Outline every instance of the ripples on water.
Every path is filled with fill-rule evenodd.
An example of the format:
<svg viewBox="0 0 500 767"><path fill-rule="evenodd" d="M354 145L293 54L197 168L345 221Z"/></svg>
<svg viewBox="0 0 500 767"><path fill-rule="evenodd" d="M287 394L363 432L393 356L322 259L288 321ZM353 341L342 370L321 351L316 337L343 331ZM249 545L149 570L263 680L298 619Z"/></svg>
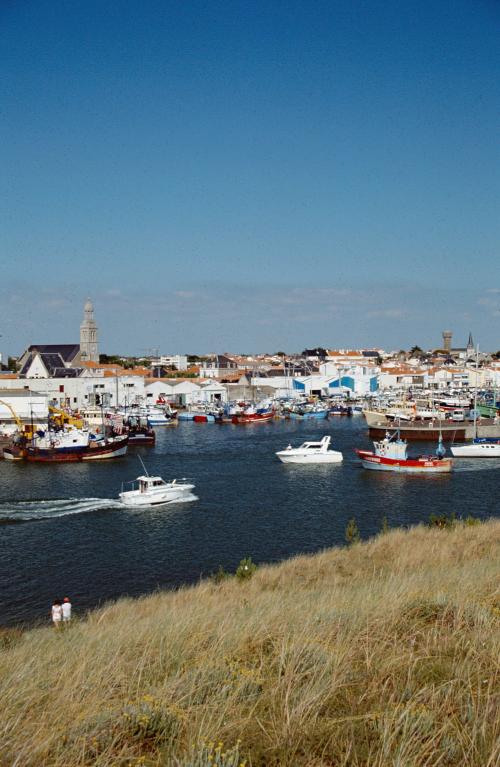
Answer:
<svg viewBox="0 0 500 767"><path fill-rule="evenodd" d="M145 593L161 586L174 586L195 581L222 566L231 571L245 555L259 562L276 561L297 553L317 551L344 541L345 525L354 515L364 538L377 532L385 516L390 526L407 525L428 519L430 513L472 514L482 518L498 514L499 459L455 459L455 470L449 475L412 476L362 470L353 449L369 445L363 420L339 418L324 422L279 422L246 426L182 423L177 428L157 429L157 447L139 450L150 473L157 473L168 479L187 476L195 480L197 501L138 510L123 507L116 499L123 483L143 473L135 450L117 461L45 466L0 461L0 623L5 624L45 616L53 598L70 593L76 609L83 609L120 595ZM344 451L343 465L318 466L282 465L275 456L274 451L331 433L333 448ZM412 452L433 451L436 445L411 445Z"/></svg>

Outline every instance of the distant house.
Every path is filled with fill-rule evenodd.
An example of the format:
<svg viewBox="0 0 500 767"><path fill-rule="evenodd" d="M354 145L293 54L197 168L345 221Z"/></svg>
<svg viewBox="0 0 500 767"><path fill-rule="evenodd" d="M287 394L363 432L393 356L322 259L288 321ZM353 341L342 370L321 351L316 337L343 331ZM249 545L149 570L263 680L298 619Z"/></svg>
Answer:
<svg viewBox="0 0 500 767"><path fill-rule="evenodd" d="M81 356L79 344L64 344L62 345L31 345L19 359L19 376L26 378L43 378L66 377L74 377L81 372Z"/></svg>
<svg viewBox="0 0 500 767"><path fill-rule="evenodd" d="M233 360L229 357L225 355L220 355L213 355L201 364L200 373L200 377L205 378L220 378L238 370L238 363Z"/></svg>

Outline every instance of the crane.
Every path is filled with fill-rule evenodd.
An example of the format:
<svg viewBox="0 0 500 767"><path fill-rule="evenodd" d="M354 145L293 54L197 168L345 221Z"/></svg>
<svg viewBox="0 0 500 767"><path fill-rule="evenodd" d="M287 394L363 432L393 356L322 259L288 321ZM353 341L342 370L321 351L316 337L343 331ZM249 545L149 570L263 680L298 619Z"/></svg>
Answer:
<svg viewBox="0 0 500 767"><path fill-rule="evenodd" d="M0 399L0 405L4 406L9 410L13 417L16 424L21 435L23 434L29 438L31 438L32 434L32 427L27 425L23 425L23 423L13 408L9 403L5 401Z"/></svg>
<svg viewBox="0 0 500 767"><path fill-rule="evenodd" d="M65 423L75 426L77 428L83 428L83 419L73 417L63 410L53 406L49 406L49 412L56 415L53 415L53 419L58 421L62 427Z"/></svg>

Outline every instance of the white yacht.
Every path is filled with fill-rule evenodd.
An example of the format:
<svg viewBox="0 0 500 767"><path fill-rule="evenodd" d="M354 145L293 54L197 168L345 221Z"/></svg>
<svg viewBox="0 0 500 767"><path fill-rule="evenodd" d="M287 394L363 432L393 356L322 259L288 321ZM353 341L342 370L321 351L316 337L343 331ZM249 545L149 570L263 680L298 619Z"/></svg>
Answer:
<svg viewBox="0 0 500 767"><path fill-rule="evenodd" d="M119 499L127 506L141 507L166 504L176 502L197 499L192 493L195 486L189 483L185 480L174 480L167 482L158 476L143 475L139 477L131 483L132 489L120 492Z"/></svg>
<svg viewBox="0 0 500 767"><path fill-rule="evenodd" d="M339 463L343 461L343 456L341 452L329 449L331 438L330 436L325 436L318 442L309 441L305 442L297 448L293 448L290 444L286 449L276 453L277 457L284 463L318 464L335 463Z"/></svg>
<svg viewBox="0 0 500 767"><path fill-rule="evenodd" d="M496 439L480 438L476 438L469 444L454 446L450 447L451 452L454 457L493 457L491 458L500 457L500 440Z"/></svg>

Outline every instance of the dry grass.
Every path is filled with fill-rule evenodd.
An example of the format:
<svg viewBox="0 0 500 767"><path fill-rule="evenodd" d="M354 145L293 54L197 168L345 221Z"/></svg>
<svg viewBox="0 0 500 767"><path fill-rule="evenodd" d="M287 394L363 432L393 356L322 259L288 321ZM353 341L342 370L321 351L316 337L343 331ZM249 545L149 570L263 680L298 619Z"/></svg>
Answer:
<svg viewBox="0 0 500 767"><path fill-rule="evenodd" d="M241 583L234 579L136 600L123 600L98 611L63 633L40 628L0 643L0 763L1 767L168 765L180 767L292 765L296 767L450 767L495 767L500 763L499 688L499 565L500 521L472 527L458 525L450 530L416 528L410 531L394 531L348 549L331 550L316 556L296 558L276 567L260 568L250 581Z"/></svg>

